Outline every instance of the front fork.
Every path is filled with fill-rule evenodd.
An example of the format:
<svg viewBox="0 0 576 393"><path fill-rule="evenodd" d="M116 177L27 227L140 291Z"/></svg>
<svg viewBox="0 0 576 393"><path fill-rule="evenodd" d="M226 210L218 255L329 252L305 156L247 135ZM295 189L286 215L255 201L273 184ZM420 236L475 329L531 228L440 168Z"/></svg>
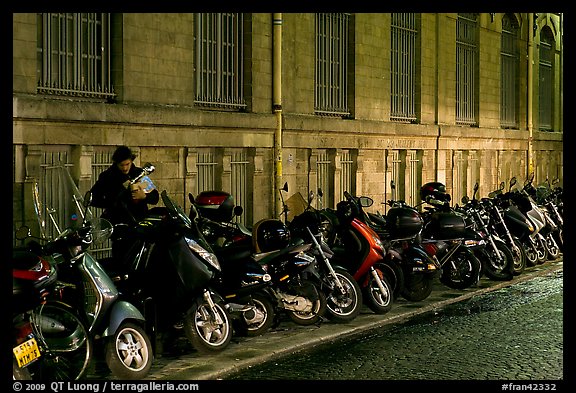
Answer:
<svg viewBox="0 0 576 393"><path fill-rule="evenodd" d="M217 324L220 325L224 324L224 322L221 317L220 314L216 308L215 303L211 295L211 293L208 289L204 289L203 296L204 301L208 303L210 311L214 318Z"/></svg>
<svg viewBox="0 0 576 393"><path fill-rule="evenodd" d="M373 278L377 284L381 293L383 297L391 296L391 295L386 289L378 273L375 268L372 265L370 268L370 273Z"/></svg>

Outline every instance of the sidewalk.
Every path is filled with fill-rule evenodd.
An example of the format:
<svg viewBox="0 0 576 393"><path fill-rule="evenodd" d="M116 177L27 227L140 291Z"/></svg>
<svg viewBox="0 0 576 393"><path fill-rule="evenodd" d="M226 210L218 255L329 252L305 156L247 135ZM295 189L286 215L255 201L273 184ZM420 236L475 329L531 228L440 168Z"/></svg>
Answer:
<svg viewBox="0 0 576 393"><path fill-rule="evenodd" d="M563 269L563 256L556 260L529 268L511 281L493 281L483 277L477 287L460 290L451 289L437 282L431 295L422 302L409 302L401 298L396 301L390 312L384 315L376 315L365 306L357 318L348 323L340 324L327 321L317 326L300 326L288 320L284 321L276 328L259 337L234 337L228 347L222 352L209 355L202 355L194 351L183 337L180 354L166 355L156 359L147 380L213 380L222 379L234 372L290 354L324 344L386 325L403 321L417 315L436 310L453 303L465 300L477 295L532 279L550 272ZM111 376L100 376L105 379L111 379Z"/></svg>

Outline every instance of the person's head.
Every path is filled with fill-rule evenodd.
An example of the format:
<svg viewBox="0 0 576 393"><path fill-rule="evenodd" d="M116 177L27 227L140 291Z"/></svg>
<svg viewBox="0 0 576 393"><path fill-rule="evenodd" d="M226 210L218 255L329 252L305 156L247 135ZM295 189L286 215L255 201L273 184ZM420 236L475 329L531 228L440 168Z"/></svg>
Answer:
<svg viewBox="0 0 576 393"><path fill-rule="evenodd" d="M112 157L113 162L116 166L122 173L127 174L129 171L136 156L131 150L128 146L122 145L117 148L114 153Z"/></svg>

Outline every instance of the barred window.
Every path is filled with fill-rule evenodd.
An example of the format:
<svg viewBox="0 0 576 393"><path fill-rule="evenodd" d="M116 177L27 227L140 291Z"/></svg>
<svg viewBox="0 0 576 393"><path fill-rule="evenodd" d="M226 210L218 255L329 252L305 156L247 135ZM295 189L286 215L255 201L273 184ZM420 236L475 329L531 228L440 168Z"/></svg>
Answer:
<svg viewBox="0 0 576 393"><path fill-rule="evenodd" d="M517 23L514 18L508 15L504 15L502 22L501 49L501 90L500 119L501 127L506 128L518 128L518 90L518 75L519 63L518 34L519 28Z"/></svg>
<svg viewBox="0 0 576 393"><path fill-rule="evenodd" d="M416 14L412 13L391 13L391 84L390 88L391 96L391 120L398 120L411 121L416 120L415 103L416 55L415 57L417 32L416 19Z"/></svg>
<svg viewBox="0 0 576 393"><path fill-rule="evenodd" d="M243 13L197 13L195 20L195 30L196 59L195 70L196 92L195 103L201 106L237 109L246 107L243 88L243 63L244 59L243 44Z"/></svg>
<svg viewBox="0 0 576 393"><path fill-rule="evenodd" d="M478 63L478 37L477 14L467 13L458 13L456 37L456 124L477 125L477 98L478 94L477 87Z"/></svg>
<svg viewBox="0 0 576 393"><path fill-rule="evenodd" d="M544 27L541 32L540 36L539 63L539 130L552 131L553 94L553 68L554 46L554 39L552 33L548 27Z"/></svg>
<svg viewBox="0 0 576 393"><path fill-rule="evenodd" d="M338 115L342 116L350 114L347 95L348 49L348 40L349 14L337 13L318 13L315 20L316 42L315 95L315 113L327 115Z"/></svg>
<svg viewBox="0 0 576 393"><path fill-rule="evenodd" d="M115 96L110 76L110 15L106 13L38 13L37 18L37 61L38 93L106 99Z"/></svg>

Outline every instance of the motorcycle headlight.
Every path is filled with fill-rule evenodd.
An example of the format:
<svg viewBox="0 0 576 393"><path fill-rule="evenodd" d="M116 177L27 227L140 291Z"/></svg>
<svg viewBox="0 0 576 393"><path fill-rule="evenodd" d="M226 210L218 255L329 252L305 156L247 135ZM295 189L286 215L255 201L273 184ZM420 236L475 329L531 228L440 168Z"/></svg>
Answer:
<svg viewBox="0 0 576 393"><path fill-rule="evenodd" d="M214 254L208 251L202 247L194 240L186 237L185 239L187 243L189 248L197 254L206 261L217 270L221 272L221 267L217 258Z"/></svg>

